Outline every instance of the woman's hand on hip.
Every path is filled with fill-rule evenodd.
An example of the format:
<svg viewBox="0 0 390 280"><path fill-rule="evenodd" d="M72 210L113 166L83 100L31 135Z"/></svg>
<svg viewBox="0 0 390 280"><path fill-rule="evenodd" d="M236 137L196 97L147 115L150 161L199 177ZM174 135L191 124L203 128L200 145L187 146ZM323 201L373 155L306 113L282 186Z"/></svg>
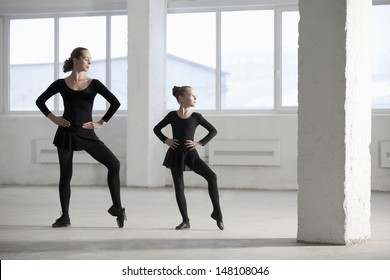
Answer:
<svg viewBox="0 0 390 280"><path fill-rule="evenodd" d="M54 114L50 113L47 117L54 123L59 126L64 127L70 127L71 125L69 121L61 117L55 116Z"/></svg>
<svg viewBox="0 0 390 280"><path fill-rule="evenodd" d="M191 140L187 140L185 146L186 144L187 149L192 150L197 149L195 148L199 147L203 145L199 142L196 142Z"/></svg>

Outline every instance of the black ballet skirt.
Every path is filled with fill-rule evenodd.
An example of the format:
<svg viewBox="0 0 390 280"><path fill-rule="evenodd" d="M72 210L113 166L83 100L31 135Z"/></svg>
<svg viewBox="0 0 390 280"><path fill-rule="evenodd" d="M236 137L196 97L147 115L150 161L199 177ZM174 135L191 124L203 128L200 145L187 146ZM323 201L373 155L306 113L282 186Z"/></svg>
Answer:
<svg viewBox="0 0 390 280"><path fill-rule="evenodd" d="M163 162L163 166L183 171L192 171L191 167L195 161L196 158L200 158L198 153L195 149L193 150L188 150L184 151L178 148L174 150L170 148L167 152Z"/></svg>
<svg viewBox="0 0 390 280"><path fill-rule="evenodd" d="M53 142L53 144L59 148L70 150L84 150L92 147L101 141L92 129L83 129L82 126L84 123L92 121L92 112L94 100L97 94L101 94L110 104L110 107L102 118L106 123L111 118L120 106L120 102L99 80L93 79L85 89L81 90L74 90L68 87L64 79L58 79L49 86L37 99L36 104L45 116L51 113L45 103L48 99L57 93L61 94L64 104L64 112L62 117L70 122L70 127L58 127Z"/></svg>
<svg viewBox="0 0 390 280"><path fill-rule="evenodd" d="M102 142L95 133L94 130L84 129L81 127L58 127L58 128L54 137L53 143L56 147L69 150L74 150L76 151L85 150L92 147L99 142L103 143Z"/></svg>
<svg viewBox="0 0 390 280"><path fill-rule="evenodd" d="M206 120L205 120L201 114L194 112L186 119L181 118L176 111L172 111L167 114L165 118L156 125L153 130L157 137L163 142L169 138L160 131L166 126L170 124L172 128L173 139L179 140L179 146L173 149L169 147L162 165L165 167L182 171L190 171L195 161L199 156L198 152L194 149L192 150L188 150L185 145L186 141L190 140L194 141L195 130L199 124L208 130L208 134L202 139L199 141L204 146L217 134L217 130Z"/></svg>

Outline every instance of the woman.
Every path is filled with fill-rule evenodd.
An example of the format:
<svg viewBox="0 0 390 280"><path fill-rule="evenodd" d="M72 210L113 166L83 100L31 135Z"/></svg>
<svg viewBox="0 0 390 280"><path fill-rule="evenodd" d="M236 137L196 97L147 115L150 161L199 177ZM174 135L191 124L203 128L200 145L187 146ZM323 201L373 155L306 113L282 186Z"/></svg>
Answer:
<svg viewBox="0 0 390 280"><path fill-rule="evenodd" d="M192 170L206 179L208 183L208 190L213 206L213 210L211 217L217 222L217 226L222 230L224 229L219 201L219 196L217 184L217 176L199 156L196 150L196 148L207 144L217 133L216 129L198 113L192 112L190 108L195 106L196 102L196 96L194 90L189 86L175 87L173 89L173 94L181 107L176 111L172 111L160 122L154 128L154 132L159 139L170 147L167 152L163 165L170 168L174 184L177 203L182 217L182 222L175 228L178 230L190 228L190 221L187 212L187 208L184 190L183 172L186 170ZM208 134L204 138L199 141L194 141L195 130L199 124L208 130ZM173 137L171 140L160 131L169 124L172 126Z"/></svg>
<svg viewBox="0 0 390 280"><path fill-rule="evenodd" d="M89 70L91 63L91 58L90 53L86 48L78 47L72 51L71 56L64 62L63 69L65 73L71 71L70 75L64 79L59 79L52 83L36 100L36 104L43 114L55 124L59 126L54 138L53 144L57 147L60 169L59 192L62 215L52 225L53 228L70 226L69 207L71 192L70 183L72 175L73 155L74 151L84 150L99 162L106 166L108 170L107 180L113 204L108 211L111 215L116 217L118 227L123 228L126 217L125 210L126 209L122 208L120 194L120 180L119 176L120 162L115 156L96 135L94 130L101 128L107 123L121 105L118 99L98 80L86 77L84 73ZM97 122L92 120L92 111L94 99L99 92L111 105L103 117ZM45 103L49 98L58 93L61 94L64 106L64 111L62 116L55 116L48 108Z"/></svg>

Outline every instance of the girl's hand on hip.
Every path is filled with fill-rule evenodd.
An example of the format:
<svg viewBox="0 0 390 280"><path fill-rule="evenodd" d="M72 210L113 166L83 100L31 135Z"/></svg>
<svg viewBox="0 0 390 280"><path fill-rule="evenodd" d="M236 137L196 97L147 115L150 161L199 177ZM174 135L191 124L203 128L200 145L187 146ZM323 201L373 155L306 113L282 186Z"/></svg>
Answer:
<svg viewBox="0 0 390 280"><path fill-rule="evenodd" d="M169 139L169 138L165 140L165 144L166 144L172 149L174 149L179 146L179 141L176 139Z"/></svg>
<svg viewBox="0 0 390 280"><path fill-rule="evenodd" d="M199 142L196 142L191 140L187 140L185 146L186 144L187 149L192 150L197 149L195 148L199 147L203 145Z"/></svg>
<svg viewBox="0 0 390 280"><path fill-rule="evenodd" d="M95 122L93 121L87 122L82 125L82 128L87 129L97 129L103 127L105 123L103 120L98 121L100 122Z"/></svg>

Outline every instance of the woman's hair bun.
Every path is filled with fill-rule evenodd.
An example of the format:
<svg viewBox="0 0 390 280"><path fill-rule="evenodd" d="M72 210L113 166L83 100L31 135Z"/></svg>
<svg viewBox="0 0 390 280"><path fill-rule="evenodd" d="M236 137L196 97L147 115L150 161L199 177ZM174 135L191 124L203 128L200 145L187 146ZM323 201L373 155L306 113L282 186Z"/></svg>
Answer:
<svg viewBox="0 0 390 280"><path fill-rule="evenodd" d="M175 85L172 89L172 92L173 96L177 98L180 94L180 87L176 86Z"/></svg>

